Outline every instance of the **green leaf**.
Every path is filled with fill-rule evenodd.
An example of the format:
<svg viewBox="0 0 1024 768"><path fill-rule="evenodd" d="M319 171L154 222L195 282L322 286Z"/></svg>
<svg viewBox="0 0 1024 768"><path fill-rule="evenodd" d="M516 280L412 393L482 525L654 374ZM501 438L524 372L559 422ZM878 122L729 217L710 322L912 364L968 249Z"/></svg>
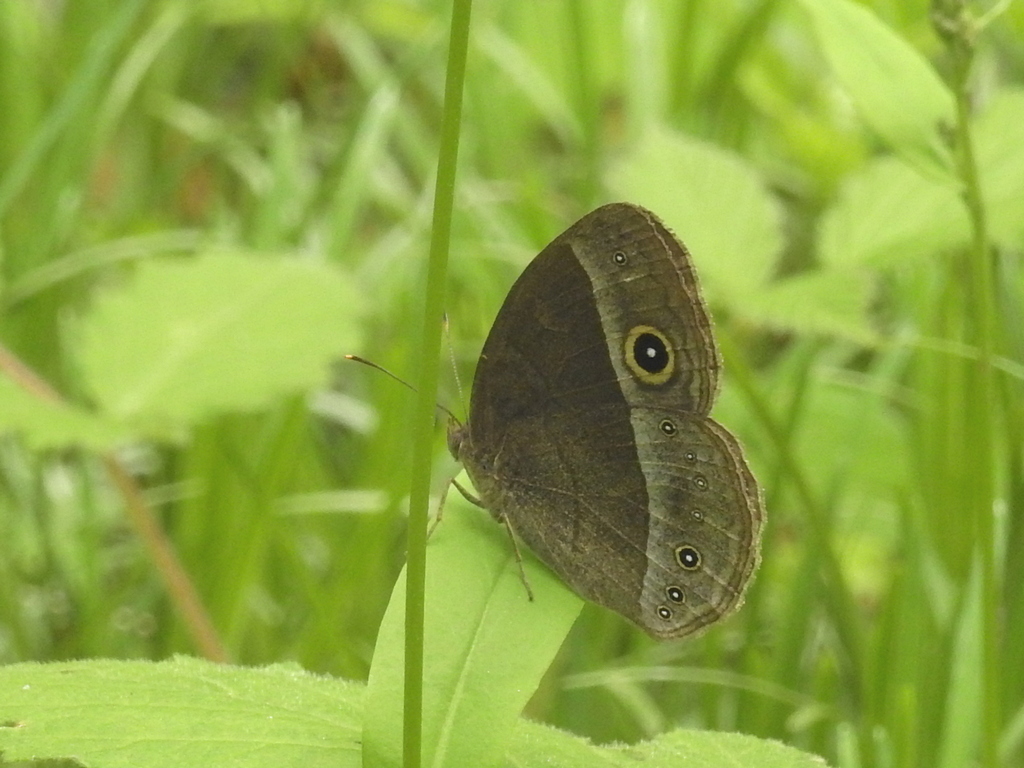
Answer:
<svg viewBox="0 0 1024 768"><path fill-rule="evenodd" d="M877 336L871 328L868 318L870 294L870 282L868 274L850 271L813 271L784 279L766 287L764 291L749 298L745 310L747 316L766 326L779 330L810 334L826 334L850 340L860 344L871 344L879 342Z"/></svg>
<svg viewBox="0 0 1024 768"><path fill-rule="evenodd" d="M217 766L244 768L329 766L355 768L361 767L358 722L364 688L342 680L317 676L291 666L246 669L181 657L167 662L84 661L55 664L19 664L0 667L0 750L5 761L72 757L88 768L171 768Z"/></svg>
<svg viewBox="0 0 1024 768"><path fill-rule="evenodd" d="M620 749L630 759L622 761L621 766L631 766L640 763L645 766L671 768L688 763L708 768L733 768L737 766L756 766L760 768L821 768L826 765L822 758L802 752L778 742L754 738L743 734L677 730L665 734L651 741Z"/></svg>
<svg viewBox="0 0 1024 768"><path fill-rule="evenodd" d="M922 55L885 25L865 7L846 0L800 0L810 17L818 42L834 73L855 104L864 122L896 152L915 168L952 186L956 186L952 153L942 137L942 128L955 125L955 104L953 96Z"/></svg>
<svg viewBox="0 0 1024 768"><path fill-rule="evenodd" d="M1021 140L1021 127L1024 123L1024 88L1000 90L977 119L974 135L981 184L991 236L1001 246L1008 249L1024 249L1024 144Z"/></svg>
<svg viewBox="0 0 1024 768"><path fill-rule="evenodd" d="M741 734L686 730L670 731L651 740L628 746L597 747L583 739L556 729L522 720L517 728L506 766L543 766L550 768L675 768L691 765L706 768L737 768L741 766L756 766L760 768L823 768L827 765L823 759L779 743Z"/></svg>
<svg viewBox="0 0 1024 768"><path fill-rule="evenodd" d="M441 522L428 544L427 559L424 659L423 765L435 768L482 768L499 765L508 749L517 720L580 611L583 603L526 550L523 565L536 600L529 602L506 530L482 511L450 496ZM363 736L367 765L401 766L405 585L404 570L396 585L381 627L369 676Z"/></svg>
<svg viewBox="0 0 1024 768"><path fill-rule="evenodd" d="M46 664L26 663L0 667L0 751L6 764L18 760L70 759L87 768L207 768L212 765L239 768L359 768L364 765L397 765L401 763L373 762L362 754L358 724L365 696L363 685L329 677L317 676L289 665L250 669L181 657L165 662L95 660ZM488 722L476 722L478 749L461 753L468 758L506 748L495 761L455 763L460 756L449 751L445 762L424 762L430 766L456 765L483 768L487 765L545 766L551 768L671 768L692 763L707 768L731 768L754 765L764 768L822 768L823 760L784 745L739 734L676 730L636 745L602 747L555 728L516 718L508 738L489 730ZM501 676L504 665L523 666L533 647L528 637L503 636L501 654L493 660L492 679ZM506 693L502 688L480 691L470 676L464 680L474 690L473 709L494 710L489 699ZM390 720L401 719L401 708L384 712ZM399 733L389 752L400 753L401 738ZM456 735L462 722L450 722L452 735ZM475 710L469 720L480 720Z"/></svg>
<svg viewBox="0 0 1024 768"><path fill-rule="evenodd" d="M249 410L259 408L281 394L309 389L325 382L329 361L358 345L354 323L358 303L352 289L337 271L329 266L278 258L258 258L230 252L210 252L193 259L152 261L142 264L128 285L102 296L84 321L81 363L85 380L104 413L130 426L160 435L180 428L218 410Z"/></svg>
<svg viewBox="0 0 1024 768"><path fill-rule="evenodd" d="M93 449L108 449L127 437L125 431L116 425L73 405L42 400L29 392L4 375L0 375L0 433L16 433L22 436L30 448L37 450L68 447L75 445Z"/></svg>
<svg viewBox="0 0 1024 768"><path fill-rule="evenodd" d="M610 187L627 199L649 207L671 227L690 250L710 300L723 303L741 313L746 296L761 290L773 274L782 242L777 209L759 176L738 156L714 146L682 135L658 130L647 134L630 154L613 168Z"/></svg>
<svg viewBox="0 0 1024 768"><path fill-rule="evenodd" d="M955 190L926 179L898 159L886 158L871 163L844 184L836 202L823 216L820 227L818 251L823 263L844 268L861 265L880 267L894 266L965 245L970 238L970 227L965 207Z"/></svg>

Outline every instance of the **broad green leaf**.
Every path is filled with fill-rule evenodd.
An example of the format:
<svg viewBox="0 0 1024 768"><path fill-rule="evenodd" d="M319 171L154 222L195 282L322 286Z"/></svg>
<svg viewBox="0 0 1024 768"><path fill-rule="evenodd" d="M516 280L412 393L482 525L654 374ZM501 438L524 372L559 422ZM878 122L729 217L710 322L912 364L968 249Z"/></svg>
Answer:
<svg viewBox="0 0 1024 768"><path fill-rule="evenodd" d="M528 601L505 530L481 511L449 497L449 508L428 546L427 559L423 764L431 768L541 765L568 768L629 767L641 763L652 768L675 768L683 758L709 768L749 765L808 767L824 765L820 759L777 744L734 734L673 731L654 740L628 747L598 747L578 737L520 719L519 713L530 698L583 604L526 550L523 564L536 599ZM401 766L404 614L404 573L398 581L379 634L369 681L363 733L366 766Z"/></svg>
<svg viewBox="0 0 1024 768"><path fill-rule="evenodd" d="M847 271L814 271L783 279L768 286L760 293L750 297L744 310L746 315L760 324L779 330L810 334L827 334L864 344L876 343L878 340L869 323L870 279L868 273Z"/></svg>
<svg viewBox="0 0 1024 768"><path fill-rule="evenodd" d="M311 674L292 666L280 665L256 669L236 667L180 657L164 662L96 660L45 664L25 663L0 667L0 750L6 763L22 760L65 759L87 768L203 768L215 766L238 768L356 768L364 765L358 725L365 693L361 684ZM503 766L543 766L550 768L672 768L692 763L707 768L733 768L754 765L764 768L822 768L823 760L778 743L739 734L676 730L634 745L601 747L558 729L520 719L514 725L507 757L498 763ZM519 663L517 658L531 649L517 636L504 637L504 649L494 666ZM489 708L488 698L503 693L485 691L477 704ZM493 735L485 729L477 738L484 745ZM469 761L458 765L482 768L484 764Z"/></svg>
<svg viewBox="0 0 1024 768"><path fill-rule="evenodd" d="M641 140L635 149L614 167L610 187L624 198L648 207L673 229L691 253L711 301L728 304L735 311L742 312L745 297L762 289L773 273L782 242L777 210L761 179L740 157L717 147L685 136L664 131L652 131Z"/></svg>
<svg viewBox="0 0 1024 768"><path fill-rule="evenodd" d="M76 406L45 401L33 395L4 375L0 375L0 433L15 433L21 435L32 449L64 448L71 446L79 446L92 449L108 449L128 436L123 428Z"/></svg>
<svg viewBox="0 0 1024 768"><path fill-rule="evenodd" d="M678 768L691 765L706 768L826 768L824 759L779 743L741 734L686 730L674 730L647 741L628 746L597 747L584 740L561 731L522 720L517 729L506 766L559 768Z"/></svg>
<svg viewBox="0 0 1024 768"><path fill-rule="evenodd" d="M168 662L84 661L49 664L26 663L0 667L0 749L6 761L72 757L88 768L171 768L225 766L236 768L310 768L315 767L360 768L358 717L363 696L362 685L314 675L289 665L247 669L180 657Z"/></svg>
<svg viewBox="0 0 1024 768"><path fill-rule="evenodd" d="M968 242L970 235L969 223L964 205L954 190L925 178L895 158L884 158L871 163L845 183L836 202L825 214L820 225L818 250L821 260L829 265L844 268L861 265L880 267L896 266L907 261L932 256L944 250L961 247Z"/></svg>
<svg viewBox="0 0 1024 768"><path fill-rule="evenodd" d="M525 550L523 566L536 600L529 602L506 531L484 512L449 496L443 519L430 540L427 551L423 739L424 766L435 768L485 768L499 765L509 748L515 724L581 609L583 602ZM367 766L401 766L405 593L405 572L397 582L380 630L369 677L363 735Z"/></svg>
<svg viewBox="0 0 1024 768"><path fill-rule="evenodd" d="M732 768L742 766L756 766L760 768L823 768L826 764L822 758L795 749L777 742L755 738L744 734L675 730L650 741L629 747L619 748L624 757L629 757L620 763L623 767L641 764L646 767L673 768L689 763L707 768Z"/></svg>
<svg viewBox="0 0 1024 768"><path fill-rule="evenodd" d="M999 91L977 119L974 136L981 184L991 236L1002 248L1024 248L1024 142L1021 138L1024 121L1024 88Z"/></svg>
<svg viewBox="0 0 1024 768"><path fill-rule="evenodd" d="M953 187L954 167L951 152L942 138L942 129L955 125L955 106L953 96L923 56L884 24L868 9L849 0L800 0L810 17L818 42L835 75L854 102L864 122L882 138L891 149L921 171Z"/></svg>
<svg viewBox="0 0 1024 768"><path fill-rule="evenodd" d="M159 434L181 428L217 410L251 410L262 406L282 394L311 388L325 382L329 362L357 345L354 317L358 306L353 290L336 270L327 265L225 252L210 252L193 259L163 260L143 263L128 284L101 297L83 322L82 373L103 412L130 426Z"/></svg>

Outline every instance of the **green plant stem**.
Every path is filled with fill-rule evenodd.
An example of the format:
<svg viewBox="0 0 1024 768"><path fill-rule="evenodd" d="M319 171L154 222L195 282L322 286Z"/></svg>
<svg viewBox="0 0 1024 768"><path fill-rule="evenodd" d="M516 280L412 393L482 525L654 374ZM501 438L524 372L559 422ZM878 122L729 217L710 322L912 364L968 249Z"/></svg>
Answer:
<svg viewBox="0 0 1024 768"><path fill-rule="evenodd" d="M567 5L569 16L569 32L572 37L571 52L574 68L573 82L577 113L583 136L583 154L585 161L581 181L581 199L591 203L596 202L600 185L600 172L599 161L601 116L596 91L596 59L593 53L591 41L592 36L587 23L587 17L582 0L574 0Z"/></svg>
<svg viewBox="0 0 1024 768"><path fill-rule="evenodd" d="M978 465L978 505L974 519L977 526L976 540L980 546L982 577L982 639L983 689L982 764L994 768L998 763L997 745L999 741L1001 718L998 653L999 643L998 604L993 509L995 491L992 441L994 386L992 361L994 356L992 258L984 207L973 149L970 127L970 96L967 81L972 55L965 51L963 56L962 81L957 89L957 130L964 199L970 214L973 232L972 247L969 253L972 294L969 306L973 311L968 319L969 340L981 351L976 364L977 383L974 439Z"/></svg>
<svg viewBox="0 0 1024 768"><path fill-rule="evenodd" d="M999 604L994 525L995 474L993 436L994 370L995 338L993 261L986 214L971 135L971 74L974 57L977 24L965 0L941 0L935 4L936 27L948 45L952 61L951 79L956 101L955 149L963 199L969 215L972 231L971 248L965 255L966 295L963 333L966 343L979 350L971 379L971 391L967 393L969 455L973 456L973 470L967 475L973 478L974 498L972 517L982 572L982 603L980 635L982 639L982 681L981 766L998 766L998 746L1001 727L1001 709L999 675Z"/></svg>
<svg viewBox="0 0 1024 768"><path fill-rule="evenodd" d="M451 227L470 22L471 0L456 0L453 4L431 237L429 260L417 382L418 395L415 415L407 567L403 761L405 768L420 768L422 757L423 644L427 517L429 503L435 410L445 295L445 284Z"/></svg>

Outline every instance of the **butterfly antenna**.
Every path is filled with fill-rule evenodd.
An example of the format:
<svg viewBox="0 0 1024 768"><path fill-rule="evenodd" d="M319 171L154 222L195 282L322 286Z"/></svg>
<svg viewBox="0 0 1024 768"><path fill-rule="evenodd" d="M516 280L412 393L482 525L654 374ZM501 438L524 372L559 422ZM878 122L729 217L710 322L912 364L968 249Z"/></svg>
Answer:
<svg viewBox="0 0 1024 768"><path fill-rule="evenodd" d="M443 319L443 329L448 348L451 364L460 402L462 406L463 412L467 412L463 388L462 387L450 332L450 325L447 313L445 313Z"/></svg>
<svg viewBox="0 0 1024 768"><path fill-rule="evenodd" d="M385 374L409 389L414 392L417 392L416 388L384 367L374 362L356 355L346 354L345 359L361 363L377 370ZM458 418L446 407L439 403L435 403L435 407L446 414L458 424L461 424Z"/></svg>

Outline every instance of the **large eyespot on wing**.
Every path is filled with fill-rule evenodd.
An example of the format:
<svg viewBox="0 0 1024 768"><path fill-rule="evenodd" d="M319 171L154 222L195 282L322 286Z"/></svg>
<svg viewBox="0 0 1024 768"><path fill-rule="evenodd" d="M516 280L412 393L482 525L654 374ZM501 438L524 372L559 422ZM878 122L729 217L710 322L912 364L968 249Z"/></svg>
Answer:
<svg viewBox="0 0 1024 768"><path fill-rule="evenodd" d="M599 208L570 228L564 236L590 279L612 363L627 400L634 404L659 404L667 408L708 415L718 391L721 362L712 330L711 319L688 251L654 214L638 206L619 202Z"/></svg>

